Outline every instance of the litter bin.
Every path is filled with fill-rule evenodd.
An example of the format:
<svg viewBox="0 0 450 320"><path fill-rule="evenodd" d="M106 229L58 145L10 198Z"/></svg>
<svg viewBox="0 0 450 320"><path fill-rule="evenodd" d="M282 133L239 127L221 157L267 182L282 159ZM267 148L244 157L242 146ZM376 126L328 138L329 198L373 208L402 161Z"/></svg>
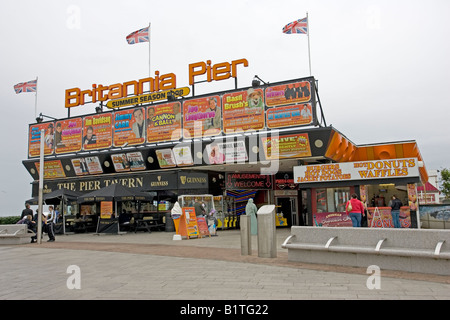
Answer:
<svg viewBox="0 0 450 320"><path fill-rule="evenodd" d="M258 227L258 232L257 236L258 242L258 256L264 258L274 258L277 256L276 241L275 209L275 205L264 205L257 211Z"/></svg>
<svg viewBox="0 0 450 320"><path fill-rule="evenodd" d="M165 231L168 232L174 232L175 230L174 222L170 212L166 212L165 215Z"/></svg>

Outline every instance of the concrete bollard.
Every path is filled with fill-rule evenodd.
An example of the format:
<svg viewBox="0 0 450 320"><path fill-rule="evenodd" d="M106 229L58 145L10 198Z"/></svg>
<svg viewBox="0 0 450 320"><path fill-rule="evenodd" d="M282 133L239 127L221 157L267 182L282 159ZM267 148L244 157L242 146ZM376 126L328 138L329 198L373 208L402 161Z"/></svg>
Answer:
<svg viewBox="0 0 450 320"><path fill-rule="evenodd" d="M258 242L258 256L264 258L274 258L277 256L276 239L275 209L275 205L264 205L259 209L257 213L258 225L258 232L257 236Z"/></svg>
<svg viewBox="0 0 450 320"><path fill-rule="evenodd" d="M246 215L241 215L240 217L240 221L241 243L241 255L251 255L252 253L251 236L250 232L251 226L251 217Z"/></svg>

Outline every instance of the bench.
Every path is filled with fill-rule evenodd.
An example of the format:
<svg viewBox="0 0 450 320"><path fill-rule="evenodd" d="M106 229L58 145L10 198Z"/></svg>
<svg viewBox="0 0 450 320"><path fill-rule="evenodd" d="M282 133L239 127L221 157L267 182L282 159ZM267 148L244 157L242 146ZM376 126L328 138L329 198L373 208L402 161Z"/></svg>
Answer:
<svg viewBox="0 0 450 320"><path fill-rule="evenodd" d="M13 244L20 244L29 243L31 237L37 235L33 231L29 230L27 224L13 224L11 225L0 225L0 244L4 244L8 245Z"/></svg>
<svg viewBox="0 0 450 320"><path fill-rule="evenodd" d="M381 228L357 228L335 227L303 227L293 226L291 230L291 235L282 243L282 248L288 249L288 261L362 267L367 267L371 265L377 265L382 269L397 270L445 275L450 275L450 230L432 230Z"/></svg>

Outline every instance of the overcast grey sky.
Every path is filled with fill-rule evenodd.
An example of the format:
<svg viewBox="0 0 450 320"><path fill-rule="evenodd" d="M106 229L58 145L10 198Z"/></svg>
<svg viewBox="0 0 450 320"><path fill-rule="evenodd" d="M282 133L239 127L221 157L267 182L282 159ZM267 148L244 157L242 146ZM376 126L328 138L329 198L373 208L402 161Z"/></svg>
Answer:
<svg viewBox="0 0 450 320"><path fill-rule="evenodd" d="M255 74L268 83L309 76L307 35L287 35L280 32L287 23L305 17L309 12L312 73L319 81L319 92L327 123L333 125L356 144L416 140L428 170L450 167L450 132L448 120L450 101L450 43L450 0L413 1L407 0L385 1L353 0L344 1L318 0L310 1L294 0L267 1L263 0L147 1L132 0L124 1L77 1L23 0L19 5L16 1L2 0L0 7L0 35L2 40L0 66L1 135L4 149L0 156L0 215L19 215L25 200L31 197L31 177L21 163L27 156L28 124L35 121L35 94L29 93L16 95L13 89L14 84L39 78L37 112L58 118L68 117L64 102L65 89L76 87L89 90L94 83L107 85L145 78L149 72L149 52L147 43L128 45L124 38L130 33L151 23L151 70L176 74L178 87L188 86L188 64L210 59L214 63L246 58L250 66L238 69L238 87L249 86ZM196 94L235 88L233 80L196 85ZM72 108L71 116L94 112L94 104Z"/></svg>

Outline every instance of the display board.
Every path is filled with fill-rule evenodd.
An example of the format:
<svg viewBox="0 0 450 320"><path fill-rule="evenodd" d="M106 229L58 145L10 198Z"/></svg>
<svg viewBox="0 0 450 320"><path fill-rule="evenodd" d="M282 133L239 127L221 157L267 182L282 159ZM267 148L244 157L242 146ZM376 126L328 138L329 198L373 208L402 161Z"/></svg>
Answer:
<svg viewBox="0 0 450 320"><path fill-rule="evenodd" d="M304 78L271 84L258 88L239 89L220 92L199 97L193 97L171 102L164 102L107 112L43 123L31 124L29 128L28 158L39 157L40 147L40 131L45 129L45 155L75 153L81 151L91 151L174 141L186 139L218 136L250 131L267 130L299 126L311 126L317 123L314 88L315 82L313 77ZM189 159L182 159L183 163L190 163Z"/></svg>
<svg viewBox="0 0 450 320"><path fill-rule="evenodd" d="M195 213L195 208L193 207L183 207L182 210L182 214L179 221L178 230L179 234L183 237L187 237L187 239L191 238L192 237L201 237L199 230Z"/></svg>

